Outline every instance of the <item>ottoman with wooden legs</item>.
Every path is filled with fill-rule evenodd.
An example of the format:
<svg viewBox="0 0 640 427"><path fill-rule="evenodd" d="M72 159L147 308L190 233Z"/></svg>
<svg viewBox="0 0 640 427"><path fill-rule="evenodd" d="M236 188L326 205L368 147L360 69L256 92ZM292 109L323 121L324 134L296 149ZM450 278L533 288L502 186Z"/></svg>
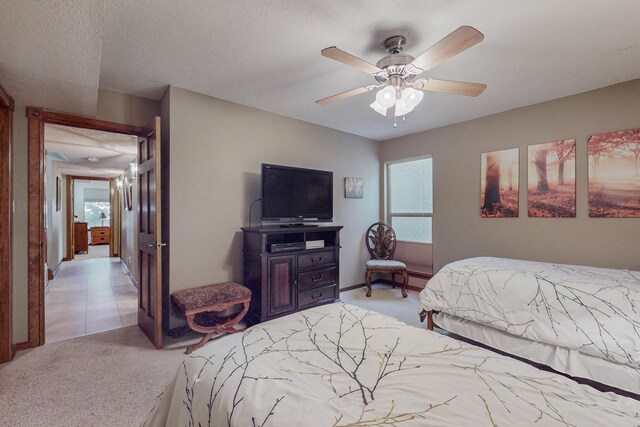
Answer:
<svg viewBox="0 0 640 427"><path fill-rule="evenodd" d="M235 333L245 329L235 329L233 326L240 322L246 314L250 304L251 296L251 291L244 286L233 282L227 282L174 292L171 296L171 303L176 314L187 320L187 325L170 331L169 335L173 337L180 337L192 330L206 334L199 342L188 347L184 353L189 354L206 344L212 336L224 333ZM243 304L242 310L234 316L223 317L215 315L238 304Z"/></svg>

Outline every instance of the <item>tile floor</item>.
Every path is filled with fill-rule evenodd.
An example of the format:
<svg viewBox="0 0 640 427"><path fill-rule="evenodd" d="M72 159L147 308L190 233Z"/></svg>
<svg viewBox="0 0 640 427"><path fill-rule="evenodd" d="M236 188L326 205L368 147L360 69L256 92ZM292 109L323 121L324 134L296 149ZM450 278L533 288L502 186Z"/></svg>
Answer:
<svg viewBox="0 0 640 427"><path fill-rule="evenodd" d="M122 266L119 258L102 257L98 258L89 257L62 263L55 277L49 284L49 290L45 298L45 342L50 343L137 324L137 310L138 292Z"/></svg>

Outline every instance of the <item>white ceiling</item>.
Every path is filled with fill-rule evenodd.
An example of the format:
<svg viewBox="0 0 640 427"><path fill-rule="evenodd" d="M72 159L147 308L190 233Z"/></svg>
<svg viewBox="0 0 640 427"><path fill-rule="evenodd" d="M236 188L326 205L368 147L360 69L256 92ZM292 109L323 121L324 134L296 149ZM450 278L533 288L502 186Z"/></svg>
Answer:
<svg viewBox="0 0 640 427"><path fill-rule="evenodd" d="M257 108L379 140L391 138L566 96L640 77L640 0L538 0L534 1L476 0L335 1L255 0L177 2L173 0L108 0L91 2L47 1L56 7L24 7L22 1L0 2L0 28L11 36L12 44L0 37L0 80L19 101L33 105L48 105L65 111L85 113L89 105L95 107L98 75L100 87L158 99L169 84ZM488 88L478 99L428 92L422 102L396 130L390 121L367 108L375 94L368 93L325 106L315 105L314 100L374 82L370 76L319 55L322 48L335 45L374 64L384 53L380 45L386 37L400 32L408 37L407 53L417 55L461 25L471 25L485 34L484 41L425 74L437 78L486 83ZM37 18L37 26L25 18L33 13ZM19 79L28 70L29 78Z"/></svg>
<svg viewBox="0 0 640 427"><path fill-rule="evenodd" d="M137 148L137 138L133 136L112 133L57 125L45 124L45 148L49 154L57 153L67 160L65 161L57 161L61 173L69 175L103 177L117 177L128 167L130 162L135 161ZM95 163L86 159L90 157L95 157L99 160Z"/></svg>

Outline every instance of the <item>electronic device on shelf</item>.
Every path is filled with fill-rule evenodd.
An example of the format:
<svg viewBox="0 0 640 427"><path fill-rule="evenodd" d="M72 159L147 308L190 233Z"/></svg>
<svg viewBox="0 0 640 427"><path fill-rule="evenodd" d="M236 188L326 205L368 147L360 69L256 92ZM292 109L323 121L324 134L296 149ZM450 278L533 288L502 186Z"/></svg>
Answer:
<svg viewBox="0 0 640 427"><path fill-rule="evenodd" d="M333 218L333 172L268 164L262 164L262 183L261 187L262 213L262 222L276 221L283 223L294 223L296 227L309 222L331 222Z"/></svg>
<svg viewBox="0 0 640 427"><path fill-rule="evenodd" d="M305 243L305 247L307 250L310 249L315 249L324 248L325 244L324 240L307 240Z"/></svg>
<svg viewBox="0 0 640 427"><path fill-rule="evenodd" d="M301 241L302 242L280 243L275 243L271 245L270 252L284 252L304 250L306 249L305 242Z"/></svg>

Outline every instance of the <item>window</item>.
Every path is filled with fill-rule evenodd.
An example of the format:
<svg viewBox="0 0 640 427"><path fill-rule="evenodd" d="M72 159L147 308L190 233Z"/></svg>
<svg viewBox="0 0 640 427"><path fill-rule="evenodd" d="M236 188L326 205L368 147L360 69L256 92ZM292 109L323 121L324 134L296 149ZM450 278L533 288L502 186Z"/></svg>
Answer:
<svg viewBox="0 0 640 427"><path fill-rule="evenodd" d="M432 160L430 156L425 158L415 159L390 163L386 164L387 189L386 198L387 220L395 230L398 241L425 243L432 243L433 188L432 181Z"/></svg>
<svg viewBox="0 0 640 427"><path fill-rule="evenodd" d="M109 202L105 202L85 201L84 205L85 219L89 227L100 226L104 225L109 226L110 204ZM101 213L104 213L106 218L101 218Z"/></svg>

